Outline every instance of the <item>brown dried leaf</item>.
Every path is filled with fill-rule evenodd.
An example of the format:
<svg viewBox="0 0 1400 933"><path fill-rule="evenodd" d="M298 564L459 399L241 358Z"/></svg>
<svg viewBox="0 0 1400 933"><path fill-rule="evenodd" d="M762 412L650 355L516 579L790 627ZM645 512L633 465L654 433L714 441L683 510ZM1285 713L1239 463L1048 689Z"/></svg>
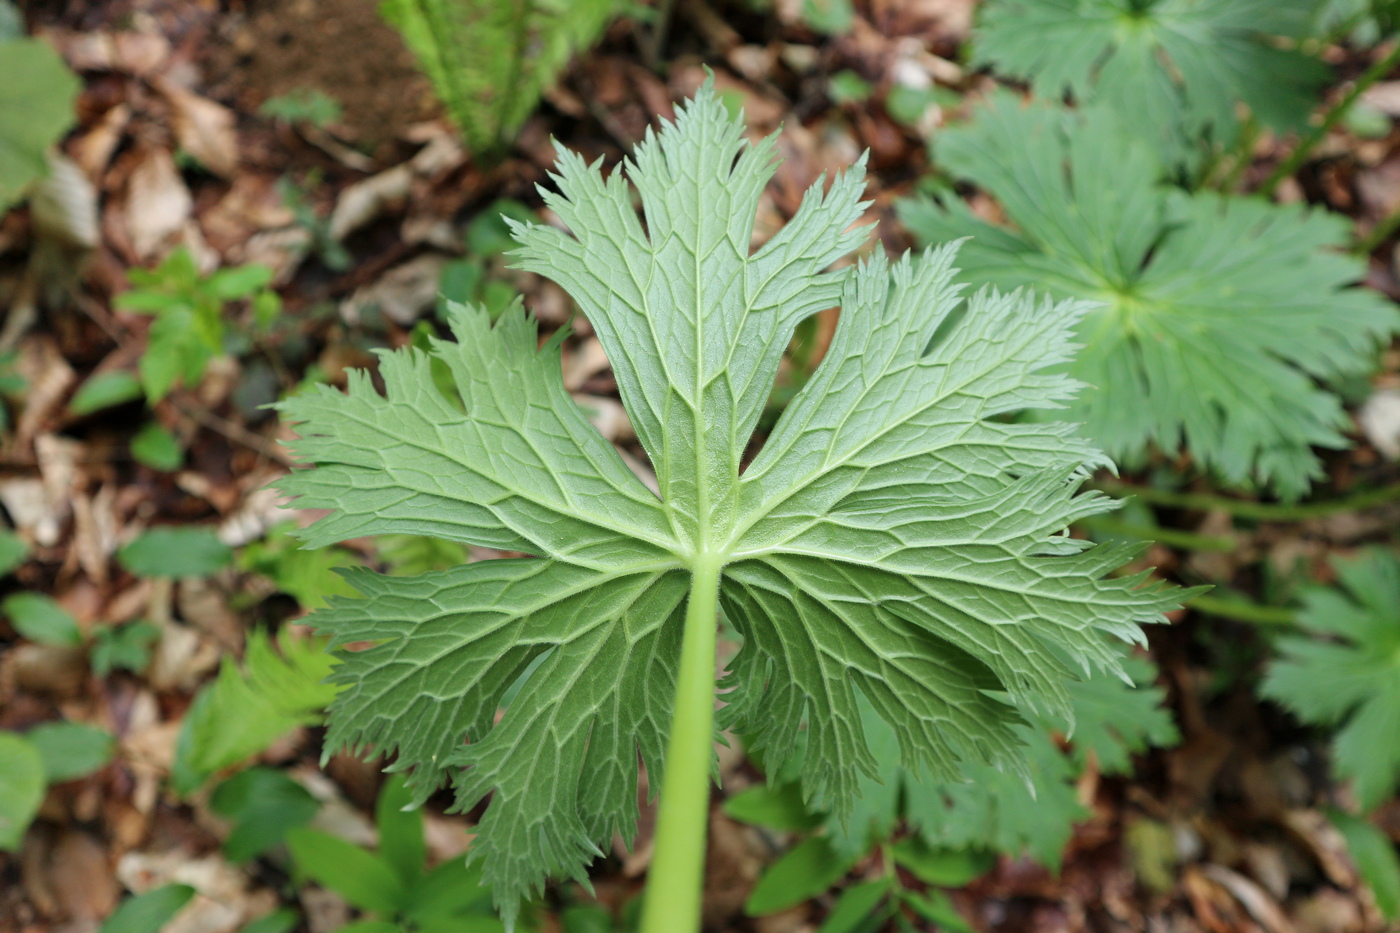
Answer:
<svg viewBox="0 0 1400 933"><path fill-rule="evenodd" d="M435 305L443 268L447 263L447 257L429 252L390 269L374 282L359 289L340 306L341 317L351 321L359 319L360 311L375 307L387 318L404 327L409 327Z"/></svg>
<svg viewBox="0 0 1400 933"><path fill-rule="evenodd" d="M563 380L566 390L573 392L578 391L588 379L608 369L609 361L600 341L595 337L590 337L573 346L563 366Z"/></svg>
<svg viewBox="0 0 1400 933"><path fill-rule="evenodd" d="M160 691L180 690L190 692L218 665L221 655L220 645L201 637L194 629L173 623L162 627L161 637L156 646L148 673L148 681L153 688Z"/></svg>
<svg viewBox="0 0 1400 933"><path fill-rule="evenodd" d="M65 401L69 390L76 380L75 373L55 343L46 336L37 336L22 342L16 369L27 385L22 408L16 423L16 439L21 446L28 445L41 431L55 420Z"/></svg>
<svg viewBox="0 0 1400 933"><path fill-rule="evenodd" d="M44 30L43 35L54 44L72 67L80 71L115 71L140 77L146 76L161 70L170 62L171 45L166 37L157 33L133 30L109 31L74 31L59 29Z"/></svg>
<svg viewBox="0 0 1400 933"><path fill-rule="evenodd" d="M26 889L35 904L55 918L95 921L105 918L115 907L119 899L120 891L103 847L88 834L77 830L63 830L51 840L31 834L30 839L35 842L33 856L26 852L24 879Z"/></svg>
<svg viewBox="0 0 1400 933"><path fill-rule="evenodd" d="M6 674L19 689L57 699L77 697L81 694L89 675L86 654L82 648L24 643L9 650L2 661L8 669Z"/></svg>
<svg viewBox="0 0 1400 933"><path fill-rule="evenodd" d="M158 76L151 79L151 84L170 104L175 134L180 146L212 172L224 178L233 177L238 161L238 144L234 114L229 108L182 87L165 77Z"/></svg>
<svg viewBox="0 0 1400 933"><path fill-rule="evenodd" d="M186 884L194 888L198 894L162 929L162 933L234 933L254 918L268 912L277 901L271 891L250 891L247 875L230 865L218 854L192 858L191 853L177 849L158 852L130 852L121 858L117 867L117 877L134 892L141 893L172 883Z"/></svg>
<svg viewBox="0 0 1400 933"><path fill-rule="evenodd" d="M42 480L34 477L20 477L12 479L0 480L0 502L5 508L17 529L43 547L52 547L58 543L63 523L67 515L67 502L62 499L54 500L48 493Z"/></svg>
<svg viewBox="0 0 1400 933"><path fill-rule="evenodd" d="M74 160L90 179L98 180L106 170L112 157L124 136L132 114L131 108L126 103L119 103L106 111L98 122L71 143L69 148Z"/></svg>
<svg viewBox="0 0 1400 933"><path fill-rule="evenodd" d="M341 242L352 233L370 223L387 212L401 208L412 188L413 172L409 165L401 164L349 186L342 191L328 221L328 235Z"/></svg>
<svg viewBox="0 0 1400 933"><path fill-rule="evenodd" d="M252 260L244 256L236 256L232 254L255 233L269 231L281 232L295 223L295 216L283 199L275 177L268 175L244 172L236 175L228 192L218 202L200 213L200 223L211 245L227 254L232 262L247 262Z"/></svg>
<svg viewBox="0 0 1400 933"><path fill-rule="evenodd" d="M192 212L193 199L178 170L171 152L163 148L150 148L144 152L128 178L123 206L129 239L136 259L143 262L157 259L183 229Z"/></svg>
<svg viewBox="0 0 1400 933"><path fill-rule="evenodd" d="M1293 810L1283 815L1281 822L1304 846L1316 861L1330 881L1340 887L1350 888L1356 885L1357 879L1345 840L1324 814L1314 810Z"/></svg>
<svg viewBox="0 0 1400 933"><path fill-rule="evenodd" d="M1261 887L1253 881L1234 871L1219 865L1209 864L1200 869L1204 875L1223 887L1242 905L1253 919L1271 933L1295 933L1294 927L1276 901Z"/></svg>
<svg viewBox="0 0 1400 933"><path fill-rule="evenodd" d="M65 156L55 153L48 156L49 173L36 187L30 201L31 217L36 235L64 247L87 250L96 248L100 239L96 188L78 164Z"/></svg>
<svg viewBox="0 0 1400 933"><path fill-rule="evenodd" d="M74 493L72 500L74 519L74 535L73 542L79 564L90 578L97 583L105 583L108 577L109 557L115 550L117 542L118 522L115 512L115 486L108 484L103 486L95 496L89 497L81 493Z"/></svg>

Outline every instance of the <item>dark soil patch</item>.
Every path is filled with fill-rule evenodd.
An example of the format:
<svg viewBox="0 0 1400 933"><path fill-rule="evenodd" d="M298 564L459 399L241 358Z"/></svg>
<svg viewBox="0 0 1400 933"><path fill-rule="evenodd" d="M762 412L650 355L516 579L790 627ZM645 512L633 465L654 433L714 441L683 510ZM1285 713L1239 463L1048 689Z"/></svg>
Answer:
<svg viewBox="0 0 1400 933"><path fill-rule="evenodd" d="M399 35L379 17L374 0L252 0L241 17L231 17L220 40L212 47L207 72L212 91L244 113L253 112L269 98L313 88L335 98L344 109L344 127L370 152L394 140L409 124L434 116L440 110L427 80L421 75Z"/></svg>

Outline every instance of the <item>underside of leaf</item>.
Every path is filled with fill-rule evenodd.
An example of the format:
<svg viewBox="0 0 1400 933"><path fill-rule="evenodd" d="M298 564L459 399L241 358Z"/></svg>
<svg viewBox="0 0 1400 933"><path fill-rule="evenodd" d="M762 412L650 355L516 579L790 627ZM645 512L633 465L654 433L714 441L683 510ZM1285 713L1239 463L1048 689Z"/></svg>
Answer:
<svg viewBox="0 0 1400 933"><path fill-rule="evenodd" d="M412 533L528 554L410 578L350 572L361 599L338 598L311 618L339 647L338 694L327 744L394 753L396 769L409 769L420 800L449 777L464 809L493 793L474 848L508 920L521 896L558 873L582 878L588 859L616 833L633 835L639 765L659 787L693 568L720 566L719 605L744 642L725 683L723 719L780 758L807 744L804 792L849 811L858 776L873 769L858 705L863 697L897 733L901 757L913 768L949 777L963 760L1021 770L1020 728L1032 710L1071 712L1065 683L1086 669L1119 670L1120 657L1103 636L1132 641L1178 599L1138 575L1109 578L1133 553L1068 538L1066 526L1113 503L1075 491L1087 470L1107 462L1067 424L1012 422L1012 412L1063 406L1078 387L1062 370L1073 349L1069 334L1088 306L983 290L968 298L954 281L955 244L891 264L879 256L853 269L831 265L863 241L860 166L811 190L791 222L758 250L750 247L756 207L773 169L773 140L751 144L708 86L611 176L564 152L547 203L568 229L517 224L517 264L565 286L605 347L638 437L654 465L661 496L642 486L563 390L556 339L538 347L534 326L517 306L492 327L484 308L453 309L454 341L382 356L383 396L360 374L344 396L325 388L282 405L301 433L295 451L318 467L282 482L301 505L332 510L305 534L311 545L371 534ZM749 464L742 459L796 323L836 303L843 309L831 350ZM450 371L455 399L433 381L434 358ZM639 191L645 224L637 217L628 181Z"/></svg>

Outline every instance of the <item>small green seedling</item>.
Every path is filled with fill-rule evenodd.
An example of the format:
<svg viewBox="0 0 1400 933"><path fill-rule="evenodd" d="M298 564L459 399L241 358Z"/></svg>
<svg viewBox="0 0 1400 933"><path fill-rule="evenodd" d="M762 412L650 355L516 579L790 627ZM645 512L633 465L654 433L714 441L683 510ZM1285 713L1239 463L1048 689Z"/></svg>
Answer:
<svg viewBox="0 0 1400 933"><path fill-rule="evenodd" d="M103 626L95 631L90 654L90 661L93 673L100 678L104 678L116 670L124 670L136 673L144 671L150 660L152 646L159 638L161 629L149 623L139 621L121 625Z"/></svg>
<svg viewBox="0 0 1400 933"><path fill-rule="evenodd" d="M166 926L197 893L192 886L176 883L161 886L124 900L105 922L99 933L160 933Z"/></svg>
<svg viewBox="0 0 1400 933"><path fill-rule="evenodd" d="M450 303L481 304L487 308L493 319L498 318L516 298L513 287L498 276L500 259L514 244L509 225L509 221L530 222L537 218L523 203L510 199L498 199L478 214L467 226L464 237L465 257L448 263L443 269L439 290L438 315L445 319Z"/></svg>
<svg viewBox="0 0 1400 933"><path fill-rule="evenodd" d="M7 397L14 396L24 390L26 383L23 377L15 370L16 356L13 352L0 353L0 432L8 431L10 426L10 418Z"/></svg>
<svg viewBox="0 0 1400 933"><path fill-rule="evenodd" d="M134 288L116 297L114 307L155 316L138 369L142 387L151 405L161 400L178 382L194 389L202 378L209 361L225 352L225 341L229 333L225 315L228 303L245 300L251 305L254 326L267 327L281 310L280 297L268 288L273 273L267 267L254 264L218 270L208 275L200 273L189 250L177 248L154 270L135 269L128 273Z"/></svg>
<svg viewBox="0 0 1400 933"><path fill-rule="evenodd" d="M177 745L173 774L177 792L193 793L217 771L247 762L298 727L320 723L337 690L335 685L324 682L333 665L320 640L301 640L286 633L276 641L259 630L249 635L242 663L226 656L215 681L199 693L184 719Z"/></svg>
<svg viewBox="0 0 1400 933"><path fill-rule="evenodd" d="M23 734L0 730L0 851L17 851L29 825L37 813L47 786L83 778L104 767L113 757L114 741L110 734L93 726L65 721L40 725Z"/></svg>
<svg viewBox="0 0 1400 933"><path fill-rule="evenodd" d="M343 115L343 109L337 100L319 89L303 88L269 98L258 107L259 114L270 119L279 120L289 123L305 123L320 129L339 122Z"/></svg>
<svg viewBox="0 0 1400 933"><path fill-rule="evenodd" d="M327 887L373 918L352 928L363 933L365 923L372 924L373 933L432 933L449 930L458 933L501 933L503 926L490 910L490 892L481 886L481 866L468 868L462 859L450 859L428 870L422 812L410 807L414 795L398 776L387 781L378 800L375 820L379 838L378 853L370 853L348 841L311 828L297 827L285 833L297 875Z"/></svg>

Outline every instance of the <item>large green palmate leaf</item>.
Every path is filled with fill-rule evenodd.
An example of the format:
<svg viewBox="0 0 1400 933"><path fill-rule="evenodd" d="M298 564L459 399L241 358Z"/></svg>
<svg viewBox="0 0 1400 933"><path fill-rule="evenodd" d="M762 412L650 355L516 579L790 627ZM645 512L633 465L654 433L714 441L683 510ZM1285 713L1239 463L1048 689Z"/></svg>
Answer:
<svg viewBox="0 0 1400 933"><path fill-rule="evenodd" d="M905 772L894 755L880 756L878 780L864 777L860 782L860 800L850 821L827 821L835 851L853 857L864 851L873 839L887 838L900 817L933 848L992 850L1016 857L1024 854L1057 871L1075 823L1088 816L1077 797L1076 783L1092 757L1103 774L1124 774L1131 769L1131 756L1150 747L1172 746L1179 736L1161 689L1153 685L1158 671L1150 661L1128 653L1122 666L1132 682L1101 672L1069 685L1075 727L1065 752L1052 734L1067 732L1068 723L1053 716L1037 716L1021 728L1028 768L1025 775L980 762L964 762L956 780L930 780ZM872 745L895 749L896 737L890 726L863 703L863 727Z"/></svg>
<svg viewBox="0 0 1400 933"><path fill-rule="evenodd" d="M1259 484L1290 498L1303 494L1322 470L1310 446L1345 448L1349 422L1337 398L1320 385L1365 372L1375 364L1377 345L1400 327L1400 314L1376 292L1348 286L1364 278L1364 263L1340 252L1349 232L1345 219L1298 205L1276 206L1260 200L1187 193L1156 184L1157 166L1148 147L1123 135L1111 114L1097 108L1084 117L1047 104L1026 105L1000 92L967 124L942 133L934 147L937 163L995 196L1016 228L989 224L956 199L902 201L899 213L916 237L928 243L971 235L959 258L970 274L1005 288L1033 286L1063 297L1099 302L1078 327L1077 338L1084 346L1069 371L1092 387L1071 403L1069 415L1118 462L1139 467L1153 447L1172 455L1185 446L1200 464L1233 485Z"/></svg>
<svg viewBox="0 0 1400 933"><path fill-rule="evenodd" d="M1118 669L1119 655L1103 635L1132 641L1178 599L1136 575L1108 578L1134 551L1071 540L1062 532L1074 519L1113 507L1104 497L1075 493L1080 479L1104 459L1067 425L1007 423L1008 412L1061 405L1077 384L1046 369L1064 364L1082 307L984 291L964 301L953 279L955 247L830 272L831 264L862 242L862 166L811 190L790 223L757 251L750 244L758 200L773 171L774 139L751 145L708 86L608 180L576 155L562 152L547 203L568 229L516 224L517 265L557 281L572 294L607 350L636 433L654 465L659 497L639 480L569 398L561 379L558 336L542 345L518 304L492 326L485 308L453 307L453 341L381 355L382 397L366 374L352 376L347 395L322 386L281 406L301 435L294 450L317 469L295 472L280 484L302 506L332 510L305 533L312 545L372 534L416 534L530 554L411 577L348 572L362 599L334 598L311 618L341 651L327 747L371 747L396 756L421 800L450 776L462 808L493 792L473 848L508 921L519 897L553 873L580 876L601 842L635 832L639 762L659 787L691 576L720 565L719 604L746 644L732 663L723 719L783 761L802 735L814 763L803 771L804 792L849 812L857 779L876 770L860 722L861 697L895 729L906 766L950 777L960 761L1019 763L1022 708L1069 712L1067 685L1077 669ZM797 321L839 302L843 315L828 356L746 468L745 450ZM455 398L436 387L434 365L451 373ZM646 226L637 216L627 180L639 191Z"/></svg>
<svg viewBox="0 0 1400 933"><path fill-rule="evenodd" d="M515 135L572 55L594 43L617 8L616 0L380 0L381 15L398 29L471 146L478 153L492 151Z"/></svg>
<svg viewBox="0 0 1400 933"><path fill-rule="evenodd" d="M1315 0L992 0L984 5L976 40L977 62L994 67L1003 76L1030 80L1039 96L1053 100L1070 93L1078 103L1097 101L1113 109L1131 130L1174 162L1188 155L1192 141L1207 136L1224 145L1234 144L1238 134L1237 102L1243 101L1263 124L1282 131L1301 129L1329 72L1315 58L1278 46L1270 37L1303 37L1314 25Z"/></svg>
<svg viewBox="0 0 1400 933"><path fill-rule="evenodd" d="M46 173L48 150L75 121L73 106L79 89L79 81L49 44L41 39L14 39L0 42L0 214L22 198L30 184Z"/></svg>
<svg viewBox="0 0 1400 933"><path fill-rule="evenodd" d="M1306 722L1338 728L1333 745L1336 773L1353 780L1361 807L1373 810L1392 794L1400 778L1400 647L1400 558L1375 548L1348 560L1335 561L1342 588L1316 588L1307 594L1298 619L1300 626L1320 638L1293 637L1279 640L1280 659L1272 665L1262 686L1262 693L1293 710Z"/></svg>

